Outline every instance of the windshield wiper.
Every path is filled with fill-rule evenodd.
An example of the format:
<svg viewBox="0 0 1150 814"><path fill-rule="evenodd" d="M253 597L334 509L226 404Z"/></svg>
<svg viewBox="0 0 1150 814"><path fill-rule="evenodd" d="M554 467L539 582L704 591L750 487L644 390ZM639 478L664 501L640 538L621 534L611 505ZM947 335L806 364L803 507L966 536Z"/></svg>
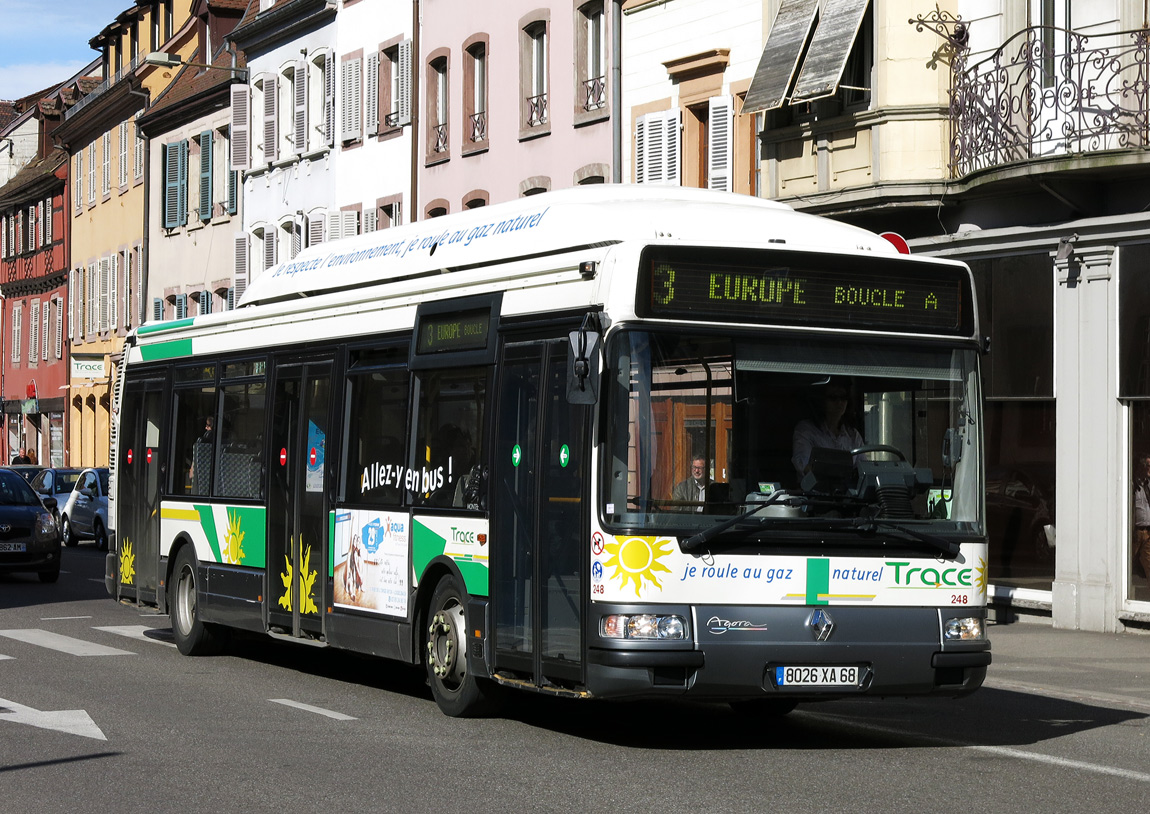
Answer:
<svg viewBox="0 0 1150 814"><path fill-rule="evenodd" d="M960 544L956 541L947 539L921 531L874 518L859 518L851 522L850 527L863 534L877 534L880 530L885 533L901 535L903 539L909 539L924 543L952 557L957 555L960 551Z"/></svg>
<svg viewBox="0 0 1150 814"><path fill-rule="evenodd" d="M724 532L749 518L757 512L770 506L783 497L791 499L798 497L779 490L772 494L765 500L755 505L743 512L678 542L683 553L691 553L703 547L710 541Z"/></svg>

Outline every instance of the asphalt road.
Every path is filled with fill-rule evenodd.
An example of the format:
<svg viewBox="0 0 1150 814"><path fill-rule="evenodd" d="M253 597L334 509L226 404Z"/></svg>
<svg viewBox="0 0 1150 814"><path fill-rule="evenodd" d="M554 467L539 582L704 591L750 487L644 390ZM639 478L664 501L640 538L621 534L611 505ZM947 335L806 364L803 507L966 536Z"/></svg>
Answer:
<svg viewBox="0 0 1150 814"><path fill-rule="evenodd" d="M1150 714L1134 707L1045 696L1032 682L1026 692L988 687L965 699L869 700L808 705L777 721L747 720L718 705L581 702L512 695L501 718L452 720L439 713L417 669L343 653L245 636L218 658L185 658L172 646L168 618L113 603L103 591L101 554L87 544L65 551L64 574L56 585L41 585L33 575L0 576L0 812L217 811L334 812L788 812L858 811L1138 812L1150 794Z"/></svg>

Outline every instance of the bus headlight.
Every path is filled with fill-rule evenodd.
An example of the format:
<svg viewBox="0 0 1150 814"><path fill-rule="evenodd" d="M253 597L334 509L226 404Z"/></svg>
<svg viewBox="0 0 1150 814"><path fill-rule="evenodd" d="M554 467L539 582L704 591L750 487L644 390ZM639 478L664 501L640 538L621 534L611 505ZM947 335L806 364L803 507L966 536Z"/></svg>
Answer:
<svg viewBox="0 0 1150 814"><path fill-rule="evenodd" d="M601 617L600 633L604 638L655 640L682 640L687 638L686 620L682 616L672 615L639 614L631 615L614 614Z"/></svg>
<svg viewBox="0 0 1150 814"><path fill-rule="evenodd" d="M944 639L949 640L976 640L984 638L984 623L983 619L976 617L949 618L944 625Z"/></svg>

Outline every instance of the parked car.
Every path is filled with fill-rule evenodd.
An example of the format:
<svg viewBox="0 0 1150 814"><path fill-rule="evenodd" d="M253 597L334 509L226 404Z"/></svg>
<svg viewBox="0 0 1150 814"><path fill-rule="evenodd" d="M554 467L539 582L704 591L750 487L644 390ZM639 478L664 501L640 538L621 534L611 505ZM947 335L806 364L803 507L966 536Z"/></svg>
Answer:
<svg viewBox="0 0 1150 814"><path fill-rule="evenodd" d="M38 473L44 469L42 466L33 464L15 464L4 467L20 474L25 480L30 482Z"/></svg>
<svg viewBox="0 0 1150 814"><path fill-rule="evenodd" d="M107 528L109 473L108 468L90 468L82 471L60 514L59 525L64 544L68 546L76 546L81 538L94 540L99 550L107 550L108 544Z"/></svg>
<svg viewBox="0 0 1150 814"><path fill-rule="evenodd" d="M41 582L49 583L57 581L60 571L61 545L59 532L50 510L55 504L55 498L41 498L17 472L0 468L0 572L37 572Z"/></svg>
<svg viewBox="0 0 1150 814"><path fill-rule="evenodd" d="M52 497L56 499L58 505L52 510L55 520L59 523L59 510L61 506L68 498L78 480L83 470L72 468L46 468L37 473L31 480L30 484L35 491L43 497Z"/></svg>

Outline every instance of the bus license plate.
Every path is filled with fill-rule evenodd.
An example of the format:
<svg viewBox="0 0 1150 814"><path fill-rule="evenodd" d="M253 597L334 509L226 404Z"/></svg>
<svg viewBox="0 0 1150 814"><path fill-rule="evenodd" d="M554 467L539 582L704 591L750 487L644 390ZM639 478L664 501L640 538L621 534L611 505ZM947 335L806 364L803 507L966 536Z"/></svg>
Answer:
<svg viewBox="0 0 1150 814"><path fill-rule="evenodd" d="M776 666L776 685L781 686L858 686L859 666L824 666Z"/></svg>
<svg viewBox="0 0 1150 814"><path fill-rule="evenodd" d="M0 543L0 552L26 552L26 543Z"/></svg>

